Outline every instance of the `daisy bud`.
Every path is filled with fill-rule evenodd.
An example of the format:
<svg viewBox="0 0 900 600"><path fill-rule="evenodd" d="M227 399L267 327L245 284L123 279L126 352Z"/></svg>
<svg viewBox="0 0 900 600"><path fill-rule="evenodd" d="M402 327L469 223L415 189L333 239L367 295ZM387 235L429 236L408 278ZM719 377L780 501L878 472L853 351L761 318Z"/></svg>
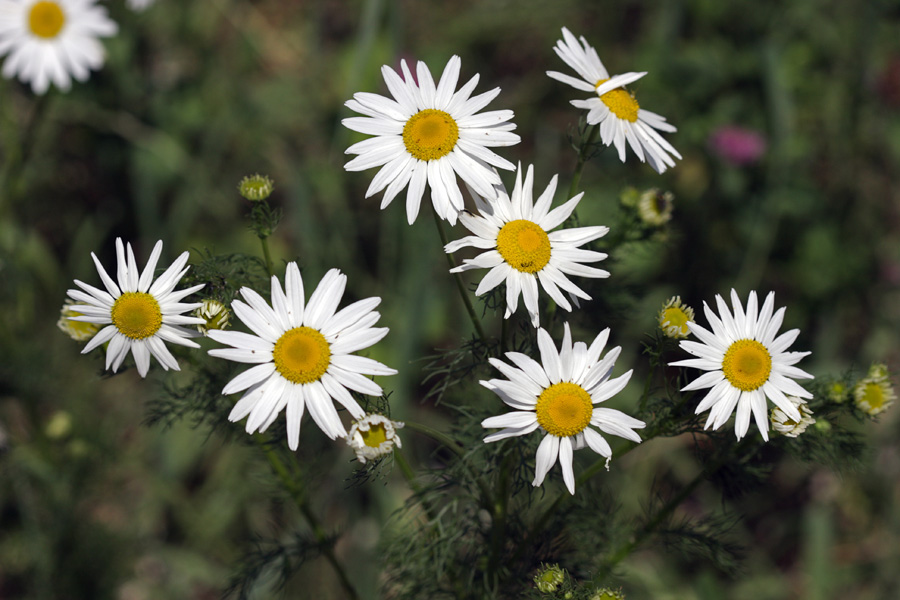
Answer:
<svg viewBox="0 0 900 600"><path fill-rule="evenodd" d="M239 184L238 189L241 196L250 201L261 201L266 199L270 196L274 189L274 182L267 176L256 174L256 175L244 177Z"/></svg>
<svg viewBox="0 0 900 600"><path fill-rule="evenodd" d="M795 438L805 431L809 426L816 423L816 419L812 418L812 412L804 400L793 396L787 396L787 398L799 411L802 418L798 421L793 419L778 407L772 409L770 417L772 428L785 436Z"/></svg>
<svg viewBox="0 0 900 600"><path fill-rule="evenodd" d="M543 566L534 577L534 581L537 587L541 592L548 593L556 591L559 585L563 583L565 578L565 571L556 564Z"/></svg>

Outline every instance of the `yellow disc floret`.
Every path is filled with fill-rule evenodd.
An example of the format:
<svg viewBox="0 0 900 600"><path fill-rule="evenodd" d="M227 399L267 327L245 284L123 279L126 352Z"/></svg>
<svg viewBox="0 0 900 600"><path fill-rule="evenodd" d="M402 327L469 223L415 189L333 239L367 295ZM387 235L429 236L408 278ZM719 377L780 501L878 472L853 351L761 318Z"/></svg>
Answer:
<svg viewBox="0 0 900 600"><path fill-rule="evenodd" d="M120 295L111 308L111 321L118 331L127 337L134 340L144 339L153 336L162 326L162 313L158 302L152 295L144 292L127 292Z"/></svg>
<svg viewBox="0 0 900 600"><path fill-rule="evenodd" d="M601 95L600 99L618 118L632 122L637 121L638 117L639 105L633 95L621 88L618 88ZM595 88L597 88L609 79L601 79L595 84Z"/></svg>
<svg viewBox="0 0 900 600"><path fill-rule="evenodd" d="M744 391L753 391L764 385L769 378L772 363L770 354L765 346L757 341L749 339L741 339L731 344L726 352L722 362L723 373L728 381L735 387Z"/></svg>
<svg viewBox="0 0 900 600"><path fill-rule="evenodd" d="M437 160L449 154L455 146L459 137L459 130L456 121L446 112L433 109L425 109L410 117L404 127L402 137L407 150L415 158L425 161Z"/></svg>
<svg viewBox="0 0 900 600"><path fill-rule="evenodd" d="M579 385L567 382L561 382L550 386L544 390L538 398L536 406L536 414L538 422L548 433L560 437L567 437L575 435L584 430L590 422L593 410L592 400L589 394Z"/></svg>
<svg viewBox="0 0 900 600"><path fill-rule="evenodd" d="M497 238L497 250L508 264L521 272L534 273L538 272L549 262L551 255L551 247L548 235L543 229L533 222L526 220L515 220L507 223L499 232Z"/></svg>
<svg viewBox="0 0 900 600"><path fill-rule="evenodd" d="M286 379L297 384L305 384L319 380L326 371L330 363L330 346L321 333L314 329L305 326L291 329L283 334L276 343L273 350L273 359L277 370Z"/></svg>
<svg viewBox="0 0 900 600"><path fill-rule="evenodd" d="M66 20L64 12L57 2L49 1L41 1L34 4L29 14L29 29L35 35L42 38L49 39L55 38L64 27Z"/></svg>
<svg viewBox="0 0 900 600"><path fill-rule="evenodd" d="M383 423L372 423L368 430L360 430L363 441L366 446L373 448L379 448L381 444L387 441L387 433Z"/></svg>

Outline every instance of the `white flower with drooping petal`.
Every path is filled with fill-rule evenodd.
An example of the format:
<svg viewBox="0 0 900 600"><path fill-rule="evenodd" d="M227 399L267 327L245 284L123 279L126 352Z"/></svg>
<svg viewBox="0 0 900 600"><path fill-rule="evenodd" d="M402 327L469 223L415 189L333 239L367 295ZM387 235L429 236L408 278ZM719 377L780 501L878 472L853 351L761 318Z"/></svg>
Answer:
<svg viewBox="0 0 900 600"><path fill-rule="evenodd" d="M688 329L701 341L680 341L680 347L697 358L674 362L669 365L688 367L709 371L684 387L682 391L712 388L696 408L696 414L709 410L709 415L704 428L718 429L726 422L737 407L735 430L737 439L743 438L748 431L751 412L764 439L768 441L769 422L766 398L770 399L787 417L798 423L802 417L796 405L789 400L788 395L809 400L813 395L793 380L801 378L812 379L812 375L794 366L810 352L787 352L788 347L795 341L801 330L794 329L777 336L783 321L785 307L774 312L774 293L770 292L760 310L755 290L750 293L745 312L736 291L731 290L733 316L722 296L716 295L719 317L704 302L704 313L712 328L712 332L694 322L687 322Z"/></svg>
<svg viewBox="0 0 900 600"><path fill-rule="evenodd" d="M364 464L368 461L377 460L393 452L394 447L401 448L403 443L397 434L397 430L403 428L405 423L394 421L380 414L367 414L367 415L353 423L346 437L346 442L354 451L358 460Z"/></svg>
<svg viewBox="0 0 900 600"><path fill-rule="evenodd" d="M551 231L567 220L584 194L578 194L559 207L550 210L557 183L556 175L534 204L533 199L533 167L529 166L523 184L520 164L511 198L501 186L496 201L489 201L473 193L479 216L464 211L460 216L461 223L474 234L445 245L445 252L452 253L464 247L474 247L486 250L474 259L466 259L450 272L461 272L473 269L490 269L476 289L476 295L482 295L505 281L507 306L504 318L509 318L517 309L520 293L534 327L539 326L538 283L559 306L568 311L573 310L563 291L577 304L576 298L590 300L590 296L569 280L567 275L597 278L609 277L609 272L582 264L604 260L608 255L578 247L605 235L610 230L604 226L571 228Z"/></svg>
<svg viewBox="0 0 900 600"><path fill-rule="evenodd" d="M2 74L7 79L17 75L20 81L30 84L35 94L44 94L51 83L64 92L70 88L72 77L81 82L88 80L90 70L98 70L104 62L105 52L97 38L113 36L118 32L117 24L108 18L106 8L95 4L95 0L0 0L0 56L7 55L3 65Z"/></svg>
<svg viewBox="0 0 900 600"><path fill-rule="evenodd" d="M284 290L276 276L271 279L271 307L257 292L245 287L239 290L246 303L236 299L231 304L234 314L254 333L214 330L208 332L210 338L232 348L209 350L210 355L233 361L257 365L240 374L225 386L223 394L244 392L228 417L233 422L248 417L246 427L248 433L265 431L286 408L288 445L293 450L298 449L301 418L306 408L321 430L330 438L345 437L346 431L332 401L337 401L357 420L366 414L348 390L376 396L382 395L382 388L364 375L392 375L398 372L372 359L351 354L379 342L388 332L388 328L373 328L381 315L373 309L382 301L377 297L363 299L337 311L348 279L336 268L327 272L306 304L300 270L294 261L287 266Z"/></svg>
<svg viewBox="0 0 900 600"><path fill-rule="evenodd" d="M493 358L488 361L509 380L493 379L479 383L495 393L515 411L485 419L481 424L486 428L505 428L486 437L484 442L489 443L510 437L526 435L538 429L546 433L536 453L536 471L533 486L540 486L548 472L559 459L567 489L574 495L573 451L588 446L595 452L609 459L613 452L603 436L589 425L605 433L622 437L639 443L642 439L633 430L645 427L645 423L618 410L593 406L607 400L622 390L630 379L632 370L616 378L610 379L614 364L621 351L621 347L612 348L601 360L601 355L609 336L609 329L602 331L589 347L583 342L573 343L568 323L566 323L563 341L558 352L547 330L539 327L537 335L541 364L522 353L507 351L506 356L515 366Z"/></svg>
<svg viewBox="0 0 900 600"><path fill-rule="evenodd" d="M199 307L200 303L182 303L181 300L205 286L201 284L175 291L177 284L189 269L186 264L190 254L186 251L154 281L155 269L163 247L163 241L157 242L143 271L139 272L131 245L124 246L120 237L116 241L117 265L117 284L107 273L94 253L90 253L106 291L77 280L73 281L81 290L69 289L67 295L78 303L73 307L82 315L67 318L76 321L105 325L86 345L81 353L86 353L109 341L106 356L106 368L116 372L130 350L140 376L145 378L153 355L164 369L180 370L178 363L166 347L163 341L194 348L200 346L189 339L199 334L181 326L202 324L203 319L182 315Z"/></svg>
<svg viewBox="0 0 900 600"><path fill-rule="evenodd" d="M675 165L672 156L682 159L681 155L657 131L673 132L677 130L664 117L641 108L633 95L624 90L624 86L643 77L647 72L631 72L611 77L599 58L595 49L588 44L584 37L580 38L581 44L568 29L562 28L563 40L559 40L554 48L559 57L580 75L580 79L556 71L547 71L548 76L582 91L594 93L595 97L583 100L572 100L571 105L588 110L587 122L592 125L599 124L601 140L607 146L615 145L621 162L625 162L626 142L642 162L647 162L658 174Z"/></svg>
<svg viewBox="0 0 900 600"><path fill-rule="evenodd" d="M426 64L420 61L417 66L417 83L405 61L401 61L402 78L388 66L382 66L382 73L393 99L372 93L358 92L345 106L365 116L344 119L342 123L351 130L376 136L352 145L345 153L359 155L344 166L347 171L359 171L381 166L366 192L367 198L386 188L381 205L382 210L406 187L407 191L406 205L408 222L412 224L417 217L426 184L431 188L431 198L436 214L454 224L464 207L464 200L456 179L457 175L483 196L493 199L496 194L493 186L502 183L494 167L512 170L514 165L488 148L514 145L520 141L519 136L510 132L516 127L510 121L514 115L510 109L478 113L501 92L498 88L470 98L479 78L477 74L457 91L461 60L454 55L447 64L437 86Z"/></svg>

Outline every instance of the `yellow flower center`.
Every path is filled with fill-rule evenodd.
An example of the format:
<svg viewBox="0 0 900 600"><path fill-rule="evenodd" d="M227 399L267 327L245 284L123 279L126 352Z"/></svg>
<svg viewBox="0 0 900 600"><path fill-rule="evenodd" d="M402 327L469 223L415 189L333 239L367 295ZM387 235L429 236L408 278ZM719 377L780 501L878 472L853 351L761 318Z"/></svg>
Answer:
<svg viewBox="0 0 900 600"><path fill-rule="evenodd" d="M861 402L867 404L873 410L881 408L884 404L885 400L884 392L881 386L877 383L867 383L864 389L864 394Z"/></svg>
<svg viewBox="0 0 900 600"><path fill-rule="evenodd" d="M686 336L690 333L686 323L692 319L681 308L675 307L671 307L664 310L661 321L661 325L665 328L674 326L678 328L679 334Z"/></svg>
<svg viewBox="0 0 900 600"><path fill-rule="evenodd" d="M573 383L563 382L552 385L544 390L538 398L536 409L537 422L549 433L559 437L567 437L575 435L585 429L590 422L593 410L593 405L590 395L580 386Z"/></svg>
<svg viewBox="0 0 900 600"><path fill-rule="evenodd" d="M305 326L291 329L283 334L276 343L273 350L273 359L277 370L286 379L297 384L305 384L319 380L326 371L330 363L330 346L321 333L314 329Z"/></svg>
<svg viewBox="0 0 900 600"><path fill-rule="evenodd" d="M618 118L632 122L637 121L638 117L639 105L633 95L620 88L616 88L600 96L601 100ZM609 79L601 79L595 84L595 88L597 88Z"/></svg>
<svg viewBox="0 0 900 600"><path fill-rule="evenodd" d="M742 339L733 343L726 352L722 362L722 369L727 380L735 387L744 391L752 391L758 389L768 380L771 370L771 357L765 346L758 341L747 339Z"/></svg>
<svg viewBox="0 0 900 600"><path fill-rule="evenodd" d="M535 223L527 220L515 220L507 223L499 232L497 238L497 250L508 264L521 272L534 273L538 272L549 262L551 255L551 246L547 233Z"/></svg>
<svg viewBox="0 0 900 600"><path fill-rule="evenodd" d="M152 295L142 292L126 292L119 296L111 308L111 321L120 332L127 337L137 340L151 337L160 329L163 320L159 303Z"/></svg>
<svg viewBox="0 0 900 600"><path fill-rule="evenodd" d="M425 161L437 160L449 154L455 146L459 137L459 131L456 121L446 112L433 109L425 109L410 117L404 127L402 137L407 150L415 158Z"/></svg>
<svg viewBox="0 0 900 600"><path fill-rule="evenodd" d="M52 1L41 1L34 4L29 15L29 27L32 33L39 37L49 39L55 38L60 32L64 26L66 21L66 17L60 5Z"/></svg>
<svg viewBox="0 0 900 600"><path fill-rule="evenodd" d="M383 443L387 441L387 436L384 424L382 423L376 423L371 425L367 431L361 430L359 432L366 446L374 448L378 448Z"/></svg>

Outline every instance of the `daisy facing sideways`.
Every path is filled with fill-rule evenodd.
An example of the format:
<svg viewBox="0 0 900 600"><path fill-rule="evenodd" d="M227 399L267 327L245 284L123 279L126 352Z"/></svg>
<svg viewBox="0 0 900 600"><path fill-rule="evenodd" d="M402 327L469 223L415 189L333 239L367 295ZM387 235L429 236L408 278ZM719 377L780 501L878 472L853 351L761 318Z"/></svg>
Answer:
<svg viewBox="0 0 900 600"><path fill-rule="evenodd" d="M566 488L574 495L573 451L587 446L602 456L610 459L613 451L602 435L591 426L605 433L622 437L639 443L641 439L633 430L645 427L645 423L614 409L595 407L623 389L631 377L632 370L614 379L609 378L622 347L613 348L601 360L601 355L609 335L609 328L600 333L589 347L583 342L573 343L568 322L559 352L546 330L538 328L537 337L541 358L541 364L521 353L509 352L505 355L515 366L494 358L488 359L508 380L493 379L479 383L496 394L515 411L485 419L481 424L486 428L504 428L498 432L488 435L484 441L488 443L515 436L527 435L538 429L545 434L536 454L536 471L533 486L540 486L548 472L559 459Z"/></svg>
<svg viewBox="0 0 900 600"><path fill-rule="evenodd" d="M520 164L511 197L499 186L497 200L491 201L473 193L479 216L464 211L460 216L461 223L474 235L446 244L445 252L452 253L464 247L476 247L486 251L473 259L466 259L450 272L461 272L473 269L490 269L476 289L476 295L484 294L505 281L507 306L505 318L509 318L517 309L520 293L534 327L539 326L538 283L558 305L568 311L573 310L563 290L577 303L576 297L590 301L590 296L569 280L567 275L605 279L609 272L582 264L604 260L607 254L578 248L584 244L599 238L609 231L608 227L597 226L552 230L564 222L575 209L583 194L578 194L559 207L549 210L558 183L555 175L537 201L533 201L533 167L529 166L523 184Z"/></svg>
<svg viewBox="0 0 900 600"><path fill-rule="evenodd" d="M398 372L372 359L351 354L379 342L389 329L372 327L381 316L373 310L380 302L380 298L374 297L358 301L337 312L348 279L337 269L331 269L322 279L306 304L302 278L297 263L291 262L287 267L284 290L276 276L271 279L271 307L257 292L245 287L239 290L246 303L236 299L231 304L234 314L254 333L214 330L208 332L209 338L232 347L209 350L210 355L255 366L241 373L225 386L223 394L244 392L228 417L233 422L247 417L246 432L265 431L282 411L286 411L288 444L293 451L298 448L300 425L304 410L308 410L314 421L329 438L346 437L346 431L332 401L337 401L357 420L366 414L348 391L380 396L383 389L364 375L392 375Z"/></svg>
<svg viewBox="0 0 900 600"><path fill-rule="evenodd" d="M367 198L385 189L381 205L382 210L406 187L407 220L411 225L417 217L426 184L430 187L433 206L439 216L454 225L463 206L463 197L456 179L457 175L483 196L493 199L496 195L493 186L501 183L494 167L512 170L514 165L488 148L514 145L521 139L511 131L516 127L510 121L514 116L511 110L479 112L500 93L499 88L471 97L479 78L477 74L457 91L461 60L454 55L447 64L437 86L424 62L418 62L415 79L405 61L401 61L402 78L388 66L382 66L382 73L392 98L360 91L345 106L365 116L345 118L342 123L351 130L375 136L350 146L345 153L359 155L344 166L347 171L359 171L380 166L366 193Z"/></svg>
<svg viewBox="0 0 900 600"><path fill-rule="evenodd" d="M86 353L107 342L106 367L116 372L130 350L134 358L139 375L145 377L149 368L151 355L166 369L180 370L179 365L163 342L195 348L200 346L189 339L199 334L181 326L203 324L203 319L182 314L200 307L200 303L181 303L184 298L203 288L202 284L179 290L174 288L189 269L186 265L189 255L186 251L154 281L155 269L163 247L163 241L157 242L143 271L139 271L131 245L124 246L120 237L116 241L117 267L115 282L107 273L93 252L91 255L105 289L100 289L77 280L73 281L80 289L69 289L67 295L78 303L71 307L82 315L69 317L70 320L105 325L85 346L81 353Z"/></svg>
<svg viewBox="0 0 900 600"><path fill-rule="evenodd" d="M97 38L113 36L118 30L117 24L108 18L106 8L95 4L95 0L0 0L0 56L7 55L1 72L6 79L16 76L24 83L30 83L35 94L44 94L52 83L61 90L66 91L70 88L72 76L79 81L87 81L90 70L98 70L104 62L105 52Z"/></svg>
<svg viewBox="0 0 900 600"><path fill-rule="evenodd" d="M659 173L676 165L672 157L683 158L657 131L672 132L677 130L664 117L641 108L633 95L625 90L624 86L642 78L647 72L630 72L611 77L599 58L595 49L588 44L584 37L580 37L580 43L568 29L562 28L563 40L558 40L554 50L561 59L578 73L581 79L555 71L547 71L548 76L582 91L593 93L591 98L571 101L571 105L588 110L587 122L592 125L599 125L601 140L606 146L615 145L621 162L625 162L626 142L641 161L646 162Z"/></svg>
<svg viewBox="0 0 900 600"><path fill-rule="evenodd" d="M796 405L788 396L805 400L813 396L793 379L813 379L812 375L794 366L810 352L786 352L800 332L797 328L778 335L786 308L774 312L774 292L769 292L760 310L755 290L750 293L745 312L736 291L731 290L733 316L723 297L716 295L719 317L704 302L704 313L713 331L689 321L686 326L699 341L680 341L680 347L697 358L669 363L673 366L690 367L709 371L681 389L687 391L711 388L694 413L710 411L704 428L718 429L728 420L737 407L735 433L739 441L747 433L752 413L763 439L768 441L769 422L766 398L770 399L790 420L800 423L802 416Z"/></svg>

